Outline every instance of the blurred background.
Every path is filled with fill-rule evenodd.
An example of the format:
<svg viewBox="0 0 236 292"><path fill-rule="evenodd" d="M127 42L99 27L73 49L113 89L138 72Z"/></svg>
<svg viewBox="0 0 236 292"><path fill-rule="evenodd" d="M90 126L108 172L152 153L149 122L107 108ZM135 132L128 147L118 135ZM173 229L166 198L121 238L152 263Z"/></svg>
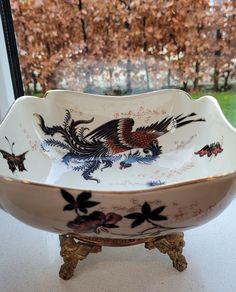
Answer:
<svg viewBox="0 0 236 292"><path fill-rule="evenodd" d="M180 0L176 1L166 0L105 0L101 1L83 0L11 0L12 11L25 93L41 96L49 89L67 89L92 93L111 95L123 95L140 93L167 88L177 88L189 92L193 98L208 94L216 97L230 122L236 127L236 0Z"/></svg>

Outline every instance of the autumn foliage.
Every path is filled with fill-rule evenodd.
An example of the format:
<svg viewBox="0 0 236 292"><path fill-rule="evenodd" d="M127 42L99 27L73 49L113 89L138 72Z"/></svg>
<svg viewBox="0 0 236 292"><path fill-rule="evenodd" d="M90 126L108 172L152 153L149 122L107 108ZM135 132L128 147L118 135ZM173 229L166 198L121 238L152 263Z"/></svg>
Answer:
<svg viewBox="0 0 236 292"><path fill-rule="evenodd" d="M23 1L11 0L24 84L27 91L36 91L41 87L42 92L52 88L64 88L110 94L141 92L166 87L176 87L188 90L198 90L203 86L210 86L216 90L227 90L233 83L236 77L236 0L220 0L216 1L204 0L180 0L176 1L166 0L105 0L101 1L85 0L27 0Z"/></svg>

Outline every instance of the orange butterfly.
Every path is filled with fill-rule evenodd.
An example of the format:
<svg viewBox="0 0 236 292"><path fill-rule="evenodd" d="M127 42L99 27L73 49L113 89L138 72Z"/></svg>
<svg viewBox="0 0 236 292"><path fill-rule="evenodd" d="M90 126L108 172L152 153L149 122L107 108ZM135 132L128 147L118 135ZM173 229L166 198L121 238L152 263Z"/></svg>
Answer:
<svg viewBox="0 0 236 292"><path fill-rule="evenodd" d="M8 142L12 152L11 154L4 150L0 149L0 153L2 154L3 158L7 160L8 166L9 168L12 172L13 174L17 169L20 171L27 171L27 170L24 165L25 156L28 151L26 151L23 153L19 155L15 155L13 152L13 147L15 144L13 141L12 146L6 136L5 138Z"/></svg>

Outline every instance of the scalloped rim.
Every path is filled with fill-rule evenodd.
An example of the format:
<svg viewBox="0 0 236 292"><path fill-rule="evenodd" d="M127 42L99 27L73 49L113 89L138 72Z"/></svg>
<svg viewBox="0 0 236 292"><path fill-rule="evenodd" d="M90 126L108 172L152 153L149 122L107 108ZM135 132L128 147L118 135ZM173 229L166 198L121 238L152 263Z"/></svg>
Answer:
<svg viewBox="0 0 236 292"><path fill-rule="evenodd" d="M168 189L177 188L194 184L207 182L225 178L232 176L232 177L236 176L236 170L220 175L212 176L208 176L203 178L190 180L176 183L169 183L165 185L156 186L142 189L122 191L108 190L101 190L82 188L65 187L55 184L51 184L41 183L34 181L23 179L18 179L11 177L0 175L0 181L4 181L7 182L11 181L20 184L24 184L36 186L46 187L58 189L63 188L70 190L83 191L89 191L98 193L109 194L129 194L150 192L154 192ZM120 101L124 99L128 99L139 98L144 95L151 95L162 92L176 92L183 93L187 97L193 102L197 102L203 99L210 99L215 105L216 109L219 113L221 117L223 122L236 134L236 128L233 127L227 119L224 114L217 99L212 96L202 96L196 100L192 98L190 94L184 91L177 89L164 89L140 94L119 96L101 95L79 92L68 90L50 90L46 92L44 96L39 99L43 99L48 98L51 93L63 93L72 94L95 97L101 99L109 101L113 100ZM29 96L22 96L21 98L17 99L15 103L11 106L4 118L0 124L0 128L5 122L8 118L13 108L26 97L34 99L39 97Z"/></svg>

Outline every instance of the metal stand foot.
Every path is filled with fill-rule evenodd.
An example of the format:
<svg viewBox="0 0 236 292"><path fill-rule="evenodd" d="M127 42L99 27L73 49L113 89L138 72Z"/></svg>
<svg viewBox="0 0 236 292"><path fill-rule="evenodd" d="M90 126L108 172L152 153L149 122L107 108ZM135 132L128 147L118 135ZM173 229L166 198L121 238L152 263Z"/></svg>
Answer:
<svg viewBox="0 0 236 292"><path fill-rule="evenodd" d="M60 235L59 237L60 241L61 251L60 253L63 258L64 263L61 267L59 272L59 276L63 279L66 280L70 279L73 275L74 274L74 270L76 267L79 261L83 260L87 257L89 253L97 253L101 251L102 247L93 243L82 242L82 241L76 239L69 235Z"/></svg>
<svg viewBox="0 0 236 292"><path fill-rule="evenodd" d="M157 248L160 252L164 254L168 254L173 263L173 267L177 269L177 270L181 272L185 270L187 267L187 262L185 258L182 253L183 252L183 248L185 244L184 239L184 234L182 233L178 233L176 234L172 234L164 236L159 237L153 240L154 241L146 242L144 246L148 249L152 249Z"/></svg>

